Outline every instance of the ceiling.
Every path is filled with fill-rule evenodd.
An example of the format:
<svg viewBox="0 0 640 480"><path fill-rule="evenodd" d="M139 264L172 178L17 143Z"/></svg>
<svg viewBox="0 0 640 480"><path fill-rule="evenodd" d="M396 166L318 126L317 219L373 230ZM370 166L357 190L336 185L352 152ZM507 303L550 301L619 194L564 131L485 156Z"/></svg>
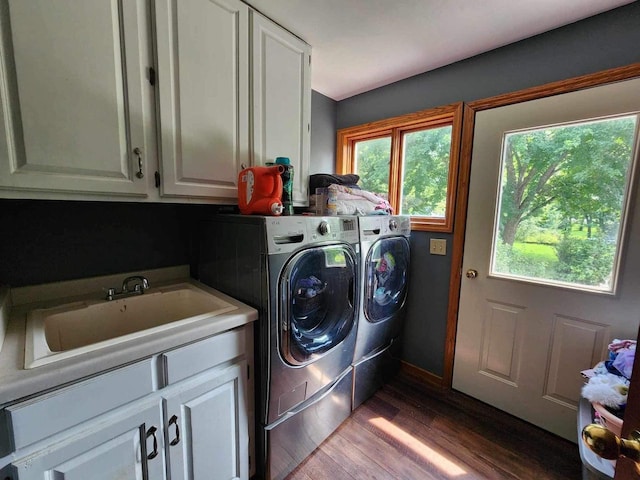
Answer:
<svg viewBox="0 0 640 480"><path fill-rule="evenodd" d="M307 42L312 46L312 89L335 100L339 100L494 49L629 3L635 0L290 0L244 0L249 4Z"/></svg>

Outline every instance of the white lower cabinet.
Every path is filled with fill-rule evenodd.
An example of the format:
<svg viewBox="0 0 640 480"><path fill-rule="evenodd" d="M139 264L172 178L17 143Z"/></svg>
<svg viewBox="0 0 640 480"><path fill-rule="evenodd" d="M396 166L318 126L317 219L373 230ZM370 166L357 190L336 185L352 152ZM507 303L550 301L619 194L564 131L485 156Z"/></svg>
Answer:
<svg viewBox="0 0 640 480"><path fill-rule="evenodd" d="M0 442L13 447L0 466L0 477L4 480L77 480L248 479L250 474L249 456L250 434L249 418L253 418L249 373L253 361L251 325L247 325L158 355L154 357L6 407L1 411L0 424L8 426ZM146 394L144 372L155 377L150 383L161 386Z"/></svg>
<svg viewBox="0 0 640 480"><path fill-rule="evenodd" d="M245 396L246 362L232 366L220 372L216 371L207 372L190 381L185 381L165 393L165 425L167 425L167 459L169 475L172 480L210 478L230 480L235 479L247 479L249 470L248 457L249 443Z"/></svg>
<svg viewBox="0 0 640 480"><path fill-rule="evenodd" d="M160 401L157 399L152 402L146 401L132 407L127 407L93 424L84 431L52 444L35 453L13 463L14 476L15 480L72 480L161 479L166 478L162 452L163 446L163 437L160 428L162 423Z"/></svg>

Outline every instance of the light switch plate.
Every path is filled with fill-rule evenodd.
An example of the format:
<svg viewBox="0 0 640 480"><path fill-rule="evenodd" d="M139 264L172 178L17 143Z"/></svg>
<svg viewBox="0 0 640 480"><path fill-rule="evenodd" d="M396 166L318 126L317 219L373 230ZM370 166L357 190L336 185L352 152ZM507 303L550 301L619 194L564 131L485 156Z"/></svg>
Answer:
<svg viewBox="0 0 640 480"><path fill-rule="evenodd" d="M446 239L430 239L430 254L437 255L446 255Z"/></svg>

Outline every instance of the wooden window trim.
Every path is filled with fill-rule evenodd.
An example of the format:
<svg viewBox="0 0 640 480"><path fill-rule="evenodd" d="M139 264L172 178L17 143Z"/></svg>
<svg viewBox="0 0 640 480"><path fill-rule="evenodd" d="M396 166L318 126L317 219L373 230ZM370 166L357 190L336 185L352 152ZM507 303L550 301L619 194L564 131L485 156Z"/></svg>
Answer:
<svg viewBox="0 0 640 480"><path fill-rule="evenodd" d="M450 125L452 127L450 160L447 189L446 210L445 218L425 217L411 217L412 230L443 232L449 233L453 231L461 141L462 129L463 103L459 102L454 104L421 111L365 124L338 130L337 135L336 174L345 174L352 173L354 169L354 144L359 141L390 136L392 143L390 165L389 188L389 201L396 211L401 199L401 165L403 154L400 147L403 134L414 131Z"/></svg>

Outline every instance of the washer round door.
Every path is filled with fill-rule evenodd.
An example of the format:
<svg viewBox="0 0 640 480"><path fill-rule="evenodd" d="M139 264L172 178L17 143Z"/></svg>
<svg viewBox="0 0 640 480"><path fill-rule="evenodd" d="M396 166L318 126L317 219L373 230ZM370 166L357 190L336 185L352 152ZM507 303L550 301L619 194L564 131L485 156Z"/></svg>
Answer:
<svg viewBox="0 0 640 480"><path fill-rule="evenodd" d="M408 284L409 252L409 241L404 237L388 237L376 241L371 247L367 255L365 266L365 274L364 313L367 320L372 323L380 322L390 318L401 309L406 299Z"/></svg>
<svg viewBox="0 0 640 480"><path fill-rule="evenodd" d="M356 323L355 299L357 274L355 255L351 247L345 244L309 248L298 253L286 264L280 278L281 319L280 323L280 352L284 360L293 365L303 365L311 362L322 356L341 343L353 329Z"/></svg>

